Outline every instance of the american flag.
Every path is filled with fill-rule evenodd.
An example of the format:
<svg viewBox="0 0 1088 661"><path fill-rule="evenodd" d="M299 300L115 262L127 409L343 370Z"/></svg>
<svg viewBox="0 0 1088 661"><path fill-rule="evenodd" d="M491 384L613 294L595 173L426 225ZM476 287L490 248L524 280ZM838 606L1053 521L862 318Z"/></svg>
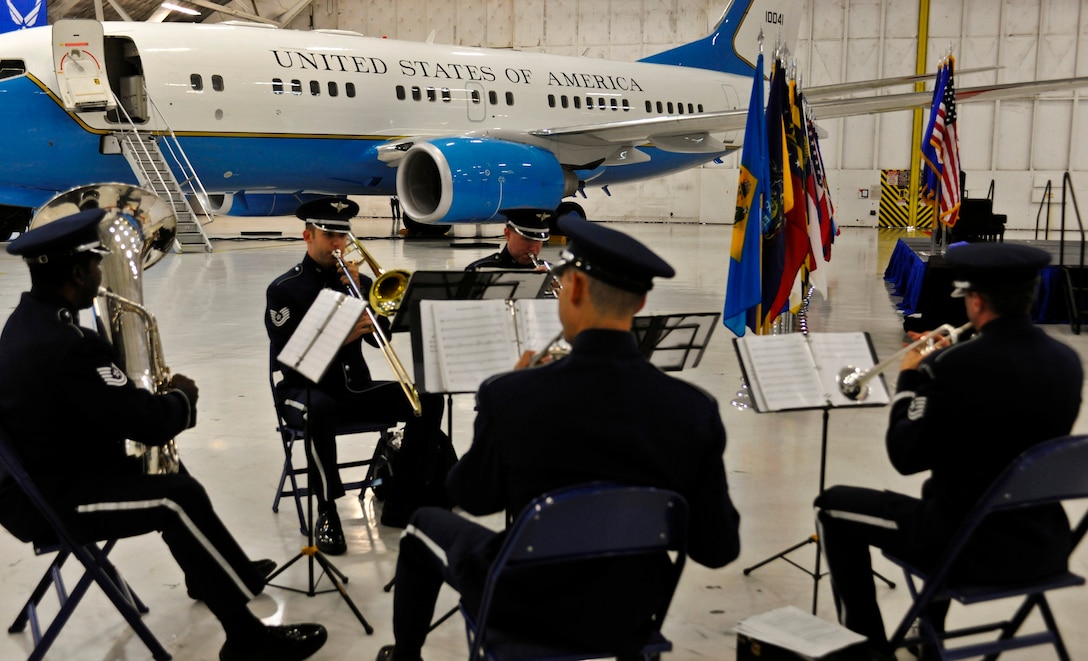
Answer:
<svg viewBox="0 0 1088 661"><path fill-rule="evenodd" d="M958 139L956 123L957 117L955 102L955 93L953 81L954 59L949 57L947 81L930 142L941 164L940 207L940 219L949 226L954 226L958 218L961 197L960 182L960 167Z"/></svg>

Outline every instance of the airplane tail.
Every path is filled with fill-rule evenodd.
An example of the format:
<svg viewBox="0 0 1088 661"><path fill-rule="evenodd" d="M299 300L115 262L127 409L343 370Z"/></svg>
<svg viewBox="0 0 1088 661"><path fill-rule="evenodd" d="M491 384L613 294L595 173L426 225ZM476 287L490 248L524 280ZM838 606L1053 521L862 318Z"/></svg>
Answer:
<svg viewBox="0 0 1088 661"><path fill-rule="evenodd" d="M759 51L759 34L763 32L764 52L770 52L777 43L792 45L797 37L806 0L733 0L709 36L645 58L640 62L699 68L751 77Z"/></svg>

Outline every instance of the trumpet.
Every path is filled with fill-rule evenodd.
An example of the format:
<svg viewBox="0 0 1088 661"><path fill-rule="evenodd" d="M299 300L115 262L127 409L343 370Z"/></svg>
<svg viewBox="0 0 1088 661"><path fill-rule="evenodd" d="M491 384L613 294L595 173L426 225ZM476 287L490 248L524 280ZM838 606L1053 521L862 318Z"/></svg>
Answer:
<svg viewBox="0 0 1088 661"><path fill-rule="evenodd" d="M867 382L890 366L902 360L902 358L911 352L920 349L924 356L936 349L939 342L947 338L950 344L956 343L961 335L971 329L971 323L969 322L958 328L945 324L925 334L884 361L865 370L851 366L844 367L839 373L836 380L843 395L855 400L865 400L869 393Z"/></svg>
<svg viewBox="0 0 1088 661"><path fill-rule="evenodd" d="M558 292L562 289L562 285L559 279L553 272L552 265L545 260L539 259L536 254L528 251L527 255L534 267L538 269L542 267L551 275L551 283L546 292L551 298L558 298Z"/></svg>
<svg viewBox="0 0 1088 661"><path fill-rule="evenodd" d="M422 412L420 397L404 366L392 348L388 339L382 330L374 313L374 307L372 303L364 306L364 313L368 315L378 341L378 346L394 374L404 393L413 409L415 416L420 416ZM332 255L347 278L350 293L356 298L365 301L369 300L362 293L356 280L352 277L347 265L343 260L341 251L333 250ZM371 289L371 302L373 298L377 283Z"/></svg>
<svg viewBox="0 0 1088 661"><path fill-rule="evenodd" d="M359 252L362 260L370 267L376 277L367 297L359 296L369 301L371 307L380 315L388 317L398 310L408 285L411 275L409 271L402 269L383 270L372 256L355 236L349 232L347 236L349 250L353 249Z"/></svg>
<svg viewBox="0 0 1088 661"><path fill-rule="evenodd" d="M555 360L565 357L570 354L570 348L563 343L563 331L561 330L540 350L532 355L527 366L534 367L540 364L544 359L549 357Z"/></svg>

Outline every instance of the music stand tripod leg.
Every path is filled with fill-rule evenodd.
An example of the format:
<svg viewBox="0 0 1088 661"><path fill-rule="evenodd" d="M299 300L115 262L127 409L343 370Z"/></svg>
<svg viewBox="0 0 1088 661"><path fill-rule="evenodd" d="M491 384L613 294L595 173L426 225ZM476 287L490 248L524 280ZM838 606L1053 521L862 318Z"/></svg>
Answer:
<svg viewBox="0 0 1088 661"><path fill-rule="evenodd" d="M333 565L315 545L314 535L313 496L315 490L312 486L307 491L307 546L281 567L270 575L267 584L271 586L303 593L310 597L334 591L338 592L361 623L367 635L373 634L373 628L367 621L345 590L343 585L349 579ZM273 585L270 581L303 557L308 558L308 589L304 590L278 585ZM313 457L312 439L309 426L310 398L310 387L307 385L304 421L304 438L309 457ZM315 581L314 562L318 563L333 585L334 589L318 591L316 587L319 577Z"/></svg>

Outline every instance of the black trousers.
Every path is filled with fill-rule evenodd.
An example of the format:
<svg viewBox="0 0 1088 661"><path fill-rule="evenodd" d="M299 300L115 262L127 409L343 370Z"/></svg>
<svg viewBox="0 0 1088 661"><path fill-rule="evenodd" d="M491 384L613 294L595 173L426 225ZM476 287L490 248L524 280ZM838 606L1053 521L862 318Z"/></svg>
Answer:
<svg viewBox="0 0 1088 661"><path fill-rule="evenodd" d="M68 479L61 485L41 486L77 539L89 541L131 537L159 530L163 539L185 575L186 582L192 590L199 591L207 606L224 624L244 614L245 604L264 589L265 578L255 571L250 560L218 517L202 485L184 471L175 475L151 475L133 474L89 475Z"/></svg>
<svg viewBox="0 0 1088 661"><path fill-rule="evenodd" d="M398 557L394 595L393 622L397 659L418 659L434 615L436 601L443 581L459 592L466 607L473 613L478 612L480 597L488 569L502 544L503 535L443 509L425 507L416 511L401 540Z"/></svg>
<svg viewBox="0 0 1088 661"><path fill-rule="evenodd" d="M438 394L421 394L422 416L416 417L398 382L392 381L378 381L365 391L357 393L344 392L334 397L319 389L291 389L284 392L285 418L290 425L305 429L304 409L309 398L309 430L313 443L313 457L307 445L308 478L321 510L345 493L338 469L336 431L339 425L354 423L405 423L402 445L394 464L394 487L387 500L396 504L418 492L427 477L426 471L436 445L444 435L440 428L443 420L444 399Z"/></svg>
<svg viewBox="0 0 1088 661"><path fill-rule="evenodd" d="M870 643L879 647L887 644L887 636L877 601L870 552L870 546L890 551L901 557L917 561L924 557L924 550L918 547L916 533L922 505L922 500L897 493L849 486L835 486L827 490L815 500L818 537L826 559L839 620L842 625L868 638Z"/></svg>

